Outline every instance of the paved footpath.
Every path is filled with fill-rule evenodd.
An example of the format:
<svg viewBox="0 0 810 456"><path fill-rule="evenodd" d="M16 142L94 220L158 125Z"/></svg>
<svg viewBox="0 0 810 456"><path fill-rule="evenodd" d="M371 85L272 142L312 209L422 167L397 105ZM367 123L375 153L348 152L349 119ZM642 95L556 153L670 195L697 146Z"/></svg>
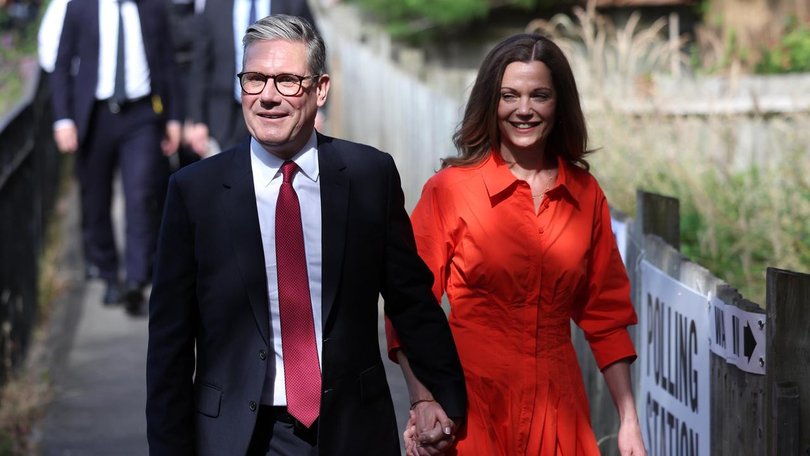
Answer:
<svg viewBox="0 0 810 456"><path fill-rule="evenodd" d="M46 346L52 360L51 376L54 381L55 395L35 433L41 456L134 456L147 455L145 413L145 367L147 340L147 317L129 317L121 307L104 307L101 303L103 285L96 281L86 282L80 274L83 270L80 249L78 207L74 190L59 205L63 213L62 240L64 246L59 267L65 283L64 291L53 305ZM407 417L408 395L398 366L384 359L400 428ZM385 347L384 334L380 323L380 344ZM114 211L119 221L121 209Z"/></svg>

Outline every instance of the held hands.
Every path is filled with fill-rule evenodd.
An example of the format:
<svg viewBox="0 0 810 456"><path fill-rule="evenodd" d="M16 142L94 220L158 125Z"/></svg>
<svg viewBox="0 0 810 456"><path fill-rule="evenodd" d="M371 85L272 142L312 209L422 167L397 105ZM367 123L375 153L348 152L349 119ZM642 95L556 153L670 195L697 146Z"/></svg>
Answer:
<svg viewBox="0 0 810 456"><path fill-rule="evenodd" d="M433 400L421 400L414 402L403 434L407 456L425 456L440 455L452 446L455 439L455 424L445 413L442 407Z"/></svg>

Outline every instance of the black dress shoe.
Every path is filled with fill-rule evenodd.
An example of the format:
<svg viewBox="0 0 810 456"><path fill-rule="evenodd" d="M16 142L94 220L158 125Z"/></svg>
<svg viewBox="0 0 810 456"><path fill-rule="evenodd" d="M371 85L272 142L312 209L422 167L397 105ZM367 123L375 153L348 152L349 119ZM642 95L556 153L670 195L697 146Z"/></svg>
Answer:
<svg viewBox="0 0 810 456"><path fill-rule="evenodd" d="M144 293L142 284L135 282L128 282L126 288L124 295L125 309L126 313L131 316L142 316L146 314Z"/></svg>
<svg viewBox="0 0 810 456"><path fill-rule="evenodd" d="M122 289L120 285L117 281L110 280L106 282L106 287L103 298L103 304L107 306L117 305L121 303L124 297Z"/></svg>

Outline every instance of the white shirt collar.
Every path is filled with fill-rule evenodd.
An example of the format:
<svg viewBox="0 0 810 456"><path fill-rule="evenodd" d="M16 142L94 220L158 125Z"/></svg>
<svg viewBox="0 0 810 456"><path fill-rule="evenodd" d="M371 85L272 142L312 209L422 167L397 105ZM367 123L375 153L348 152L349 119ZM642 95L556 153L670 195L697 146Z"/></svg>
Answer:
<svg viewBox="0 0 810 456"><path fill-rule="evenodd" d="M267 151L257 142L255 138L251 138L250 147L252 158L254 177L254 182L265 187L278 175L281 166L285 160ZM291 158L300 169L300 174L302 174L312 181L317 183L319 176L319 168L317 142L317 136L314 128L312 133L304 147Z"/></svg>

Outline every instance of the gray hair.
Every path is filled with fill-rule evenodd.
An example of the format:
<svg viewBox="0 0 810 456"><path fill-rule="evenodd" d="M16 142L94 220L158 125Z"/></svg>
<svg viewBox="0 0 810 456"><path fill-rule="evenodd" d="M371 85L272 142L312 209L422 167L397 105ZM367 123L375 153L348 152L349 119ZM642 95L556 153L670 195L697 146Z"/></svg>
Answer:
<svg viewBox="0 0 810 456"><path fill-rule="evenodd" d="M326 52L324 42L321 36L307 20L297 16L278 14L265 17L249 26L243 39L243 67L248 47L255 42L259 41L280 40L295 42L300 42L306 45L308 57L308 66L313 75L321 75L326 73L325 56Z"/></svg>

